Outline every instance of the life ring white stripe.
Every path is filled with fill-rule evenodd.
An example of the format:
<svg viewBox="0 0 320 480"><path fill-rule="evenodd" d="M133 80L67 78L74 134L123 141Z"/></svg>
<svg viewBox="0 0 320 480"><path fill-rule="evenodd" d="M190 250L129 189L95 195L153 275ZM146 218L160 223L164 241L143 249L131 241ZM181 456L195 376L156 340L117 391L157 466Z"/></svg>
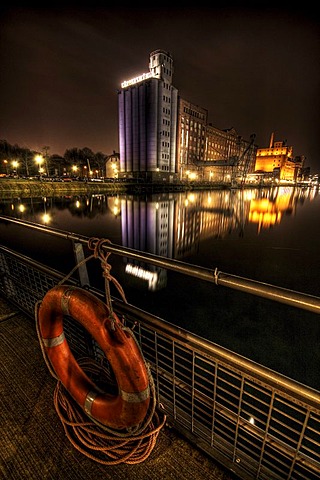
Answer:
<svg viewBox="0 0 320 480"><path fill-rule="evenodd" d="M84 408L87 414L88 413L90 416L91 414L92 405L94 401L97 396L97 392L91 391L90 390L86 397L84 405Z"/></svg>
<svg viewBox="0 0 320 480"><path fill-rule="evenodd" d="M42 339L43 343L45 347L49 348L58 346L62 344L65 340L65 335L63 331L59 336L52 338L47 338L49 339L43 338Z"/></svg>
<svg viewBox="0 0 320 480"><path fill-rule="evenodd" d="M149 398L150 394L150 393L149 385L146 389L140 392L130 393L120 390L120 394L123 400L129 403L137 403L142 402Z"/></svg>

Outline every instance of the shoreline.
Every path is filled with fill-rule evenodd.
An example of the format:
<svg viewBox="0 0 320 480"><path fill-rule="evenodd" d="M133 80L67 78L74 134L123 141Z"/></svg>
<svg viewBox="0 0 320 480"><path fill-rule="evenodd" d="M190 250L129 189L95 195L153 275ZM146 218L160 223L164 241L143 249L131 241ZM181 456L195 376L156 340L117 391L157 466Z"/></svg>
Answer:
<svg viewBox="0 0 320 480"><path fill-rule="evenodd" d="M56 196L68 194L92 194L96 193L119 194L135 194L150 193L173 192L196 190L221 189L227 188L226 186L218 184L216 185L209 184L161 183L106 182L83 182L79 181L65 182L55 182L32 180L6 180L0 182L0 198L24 197L41 196Z"/></svg>
<svg viewBox="0 0 320 480"><path fill-rule="evenodd" d="M235 190L273 188L284 186L293 188L297 187L308 188L308 185L294 184L255 184L235 185L216 183L193 183L185 183L181 182L167 183L148 183L127 181L87 182L79 181L63 182L16 179L0 180L0 199L39 197L47 196L52 197L64 195L75 195L80 194L84 195L97 194L108 194L112 195L125 194L131 194L135 195L143 194L185 192L191 191L210 190Z"/></svg>

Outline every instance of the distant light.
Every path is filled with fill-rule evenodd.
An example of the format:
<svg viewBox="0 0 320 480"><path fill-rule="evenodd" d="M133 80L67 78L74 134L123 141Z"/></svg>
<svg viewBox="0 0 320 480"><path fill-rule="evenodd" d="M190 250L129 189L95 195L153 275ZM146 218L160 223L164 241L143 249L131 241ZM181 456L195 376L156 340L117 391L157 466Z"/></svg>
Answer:
<svg viewBox="0 0 320 480"><path fill-rule="evenodd" d="M255 424L255 421L253 417L251 416L249 419L249 423L253 425Z"/></svg>
<svg viewBox="0 0 320 480"><path fill-rule="evenodd" d="M43 163L44 159L42 155L38 154L39 155L36 155L34 159L36 163L38 163L40 169L40 165Z"/></svg>
<svg viewBox="0 0 320 480"><path fill-rule="evenodd" d="M18 206L20 212L23 213L25 210L25 206L22 204L20 204L19 207Z"/></svg>

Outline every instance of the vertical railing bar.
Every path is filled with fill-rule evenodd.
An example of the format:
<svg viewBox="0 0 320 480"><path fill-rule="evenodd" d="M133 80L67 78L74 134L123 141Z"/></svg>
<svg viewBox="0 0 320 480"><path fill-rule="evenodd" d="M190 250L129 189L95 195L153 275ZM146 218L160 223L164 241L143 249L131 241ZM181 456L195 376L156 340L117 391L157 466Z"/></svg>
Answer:
<svg viewBox="0 0 320 480"><path fill-rule="evenodd" d="M176 418L176 377L175 358L175 342L173 339L172 344L172 362L173 380L173 414L175 420Z"/></svg>
<svg viewBox="0 0 320 480"><path fill-rule="evenodd" d="M270 400L269 410L265 429L265 434L262 443L261 452L258 469L257 472L257 477L258 479L261 471L264 456L265 448L266 443L269 429L271 420L273 407L275 396L275 392L276 391L272 390L272 394Z"/></svg>
<svg viewBox="0 0 320 480"><path fill-rule="evenodd" d="M191 393L192 391L191 400L192 401L191 408L191 428L192 434L194 431L194 402L195 384L195 361L196 355L194 351L192 353L192 388Z"/></svg>
<svg viewBox="0 0 320 480"><path fill-rule="evenodd" d="M299 439L292 461L292 463L288 477L288 479L286 480L290 480L293 470L294 472L294 467L296 463L297 458L300 451L300 450L304 436L308 421L309 421L310 415L310 410L307 410L305 417L305 418Z"/></svg>
<svg viewBox="0 0 320 480"><path fill-rule="evenodd" d="M237 461L237 454L236 456L238 437L239 424L241 409L242 400L244 384L244 379L242 376L241 381L241 383L239 395L238 406L238 411L236 425L234 442L233 455L233 460L234 462Z"/></svg>
<svg viewBox="0 0 320 480"><path fill-rule="evenodd" d="M158 347L158 334L155 330L154 335L154 342L155 356L155 360L156 378L156 387L157 397L158 403L160 399L160 395L159 376L159 366Z"/></svg>
<svg viewBox="0 0 320 480"><path fill-rule="evenodd" d="M217 362L215 362L214 367L214 384L213 391L212 418L211 437L211 445L213 448L215 433L215 423L216 403L217 386L218 372L218 366Z"/></svg>

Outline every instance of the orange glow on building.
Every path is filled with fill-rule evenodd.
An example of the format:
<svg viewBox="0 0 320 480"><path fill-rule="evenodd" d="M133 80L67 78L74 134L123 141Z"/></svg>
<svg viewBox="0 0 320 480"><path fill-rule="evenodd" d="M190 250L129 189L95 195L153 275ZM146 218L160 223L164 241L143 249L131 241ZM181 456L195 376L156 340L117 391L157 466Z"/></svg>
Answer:
<svg viewBox="0 0 320 480"><path fill-rule="evenodd" d="M274 177L280 180L292 181L296 180L299 172L303 166L301 161L299 161L293 157L293 147L286 145L286 142L282 141L274 142L274 136L272 133L269 146L270 147L257 149L255 169L255 172L273 173Z"/></svg>

